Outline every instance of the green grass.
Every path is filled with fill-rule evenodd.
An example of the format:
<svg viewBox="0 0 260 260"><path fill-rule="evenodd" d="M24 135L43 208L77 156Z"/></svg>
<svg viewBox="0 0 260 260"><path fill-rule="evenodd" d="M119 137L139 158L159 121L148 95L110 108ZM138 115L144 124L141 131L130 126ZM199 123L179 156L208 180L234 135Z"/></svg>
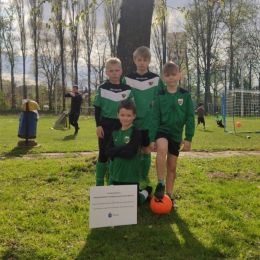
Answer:
<svg viewBox="0 0 260 260"><path fill-rule="evenodd" d="M77 137L73 137L74 129L66 130L50 130L50 128L57 119L57 116L40 116L37 126L37 136L36 140L41 147L30 149L16 149L18 141L24 140L17 136L19 125L19 116L0 116L0 154L20 155L27 153L65 152L69 153L77 151L87 152L90 151L97 151L98 147L96 134L95 121L93 117L92 117L87 120L83 117L79 119L80 131ZM245 137L249 134L237 134L237 135L225 133L222 128L217 127L215 121L214 117L209 116L205 118L206 122L206 130L204 130L201 124L196 129L192 144L192 150L206 150L210 151L215 150L260 150L260 134L250 134L251 138L250 140Z"/></svg>
<svg viewBox="0 0 260 260"><path fill-rule="evenodd" d="M200 159L194 158L180 158L174 195L179 208L167 215L158 216L152 213L147 202L138 209L138 224L131 226L123 226L112 228L89 229L88 225L89 195L90 186L95 185L94 171L95 157L85 157L70 154L65 158L50 159L42 157L30 159L7 159L0 161L1 174L0 179L0 203L1 207L0 216L0 259L91 259L156 259L199 260L232 259L260 259L260 209L259 205L260 191L260 160L257 156ZM152 162L151 179L156 180L154 161Z"/></svg>

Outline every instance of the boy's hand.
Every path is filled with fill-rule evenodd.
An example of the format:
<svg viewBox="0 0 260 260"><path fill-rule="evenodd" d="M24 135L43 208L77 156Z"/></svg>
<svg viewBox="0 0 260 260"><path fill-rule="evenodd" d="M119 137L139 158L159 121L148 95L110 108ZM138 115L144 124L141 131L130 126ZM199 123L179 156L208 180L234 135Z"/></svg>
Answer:
<svg viewBox="0 0 260 260"><path fill-rule="evenodd" d="M150 147L151 151L152 151L156 152L157 148L156 150L156 144L157 143L154 142L150 143Z"/></svg>
<svg viewBox="0 0 260 260"><path fill-rule="evenodd" d="M180 145L180 147L182 147L181 151L190 151L191 147L191 142L184 140L183 140ZM183 144L183 148L182 146Z"/></svg>
<svg viewBox="0 0 260 260"><path fill-rule="evenodd" d="M104 131L102 127L103 126L98 126L96 132L96 133L99 138L104 138Z"/></svg>

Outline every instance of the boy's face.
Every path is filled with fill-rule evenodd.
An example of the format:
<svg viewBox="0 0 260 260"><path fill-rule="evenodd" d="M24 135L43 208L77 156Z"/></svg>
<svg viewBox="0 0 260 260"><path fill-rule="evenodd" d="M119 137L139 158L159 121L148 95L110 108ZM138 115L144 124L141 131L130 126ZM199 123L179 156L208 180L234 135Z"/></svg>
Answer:
<svg viewBox="0 0 260 260"><path fill-rule="evenodd" d="M73 87L73 93L78 93L78 88L77 87Z"/></svg>
<svg viewBox="0 0 260 260"><path fill-rule="evenodd" d="M127 128L126 129L131 127L136 116L133 112L132 110L124 109L126 108L121 108L119 111L119 113L117 115L123 128Z"/></svg>
<svg viewBox="0 0 260 260"><path fill-rule="evenodd" d="M108 77L109 77L109 81L113 84L119 84L120 82L120 78L122 74L122 70L120 65L118 64L114 64L116 65L109 65L106 71L105 72Z"/></svg>
<svg viewBox="0 0 260 260"><path fill-rule="evenodd" d="M136 64L138 74L139 73L146 73L148 69L149 63L150 65L150 60L147 58L145 58L141 56L137 56L134 60L135 65Z"/></svg>
<svg viewBox="0 0 260 260"><path fill-rule="evenodd" d="M180 80L181 76L181 75L178 71L174 71L170 74L163 74L162 77L163 81L165 82L168 87L174 87L178 86L178 81Z"/></svg>

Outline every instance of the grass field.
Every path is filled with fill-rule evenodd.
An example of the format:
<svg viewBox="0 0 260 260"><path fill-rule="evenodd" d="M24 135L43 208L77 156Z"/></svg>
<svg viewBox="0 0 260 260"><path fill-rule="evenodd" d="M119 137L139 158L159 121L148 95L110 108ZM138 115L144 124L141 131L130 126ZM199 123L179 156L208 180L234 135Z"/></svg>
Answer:
<svg viewBox="0 0 260 260"><path fill-rule="evenodd" d="M80 118L80 134L74 139L72 129L64 131L50 130L57 117L40 117L38 124L37 140L41 147L29 149L16 149L17 142L22 139L17 137L19 116L0 116L0 155L17 155L33 154L30 158L8 157L0 161L0 259L6 260L89 259L122 260L142 259L191 260L243 259L260 260L260 158L256 156L248 156L200 158L183 157L179 159L178 171L174 195L179 208L166 215L159 216L152 213L147 202L138 209L138 224L111 228L89 229L88 225L89 195L90 186L95 186L95 155L87 157L72 153L76 151L97 151L94 118ZM206 131L200 125L196 130L192 148L196 150L260 150L260 135L251 135L251 139L247 139L245 135L231 135L216 126L213 117L206 117ZM43 152L67 152L65 157L49 158L43 155L36 155ZM150 175L151 181L156 182L155 164L153 159Z"/></svg>
<svg viewBox="0 0 260 260"><path fill-rule="evenodd" d="M95 132L95 122L94 117L82 117L78 120L80 128L78 137L73 137L74 129L64 130L50 130L54 122L59 118L56 116L40 116L37 126L37 135L36 139L40 147L31 149L16 149L18 141L24 140L17 136L19 125L19 116L0 116L0 154L19 155L26 153L67 152L81 151L85 152L92 151L97 151L97 140ZM248 134L226 134L222 128L217 127L214 117L209 116L205 118L206 122L206 130L204 130L201 124L196 129L196 130L192 145L192 149L201 151L206 150L210 151L215 150L221 151L224 150L260 150L260 134L250 134L251 139L246 138Z"/></svg>

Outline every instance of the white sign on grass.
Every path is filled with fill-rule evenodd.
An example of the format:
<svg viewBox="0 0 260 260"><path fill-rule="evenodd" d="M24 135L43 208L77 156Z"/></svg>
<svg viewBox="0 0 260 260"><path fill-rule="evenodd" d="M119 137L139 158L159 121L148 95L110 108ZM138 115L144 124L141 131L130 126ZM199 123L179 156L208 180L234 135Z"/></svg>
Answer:
<svg viewBox="0 0 260 260"><path fill-rule="evenodd" d="M89 224L89 228L94 228L125 225L137 224L137 185L116 185L114 186L98 186L90 187L90 201Z"/></svg>

